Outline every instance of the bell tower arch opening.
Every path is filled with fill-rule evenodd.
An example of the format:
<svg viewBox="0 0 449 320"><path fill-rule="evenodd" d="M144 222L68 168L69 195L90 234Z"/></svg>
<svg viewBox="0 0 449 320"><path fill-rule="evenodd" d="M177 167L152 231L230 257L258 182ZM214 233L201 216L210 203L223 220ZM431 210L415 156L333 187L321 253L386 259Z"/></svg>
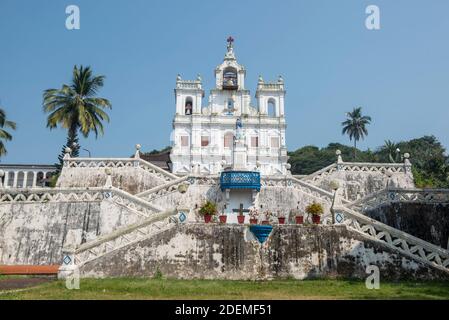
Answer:
<svg viewBox="0 0 449 320"><path fill-rule="evenodd" d="M267 102L267 113L268 117L275 117L277 116L276 107L276 103L275 99L271 98L269 98Z"/></svg>
<svg viewBox="0 0 449 320"><path fill-rule="evenodd" d="M233 67L228 67L224 69L223 74L223 89L228 90L235 90L238 88L238 84L237 69Z"/></svg>

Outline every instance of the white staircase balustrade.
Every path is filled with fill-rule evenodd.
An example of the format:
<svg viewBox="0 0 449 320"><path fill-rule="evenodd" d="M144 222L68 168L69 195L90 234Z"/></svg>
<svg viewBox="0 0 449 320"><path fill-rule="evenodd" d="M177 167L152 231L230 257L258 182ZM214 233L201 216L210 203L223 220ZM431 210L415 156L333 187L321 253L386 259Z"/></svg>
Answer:
<svg viewBox="0 0 449 320"><path fill-rule="evenodd" d="M449 189L420 189L416 188L412 189L392 188L387 188L368 195L367 196L347 204L348 207L357 211L364 212L368 210L371 210L381 205L396 202L414 202L430 204L433 203L449 203Z"/></svg>
<svg viewBox="0 0 449 320"><path fill-rule="evenodd" d="M78 268L79 267L88 262L99 258L107 254L120 249L137 242L141 241L146 238L154 236L175 226L175 219L170 219L178 212L175 210L168 210L163 212L160 212L138 223L128 226L119 229L106 235L100 237L90 242L83 244L70 253L74 256L70 258Z"/></svg>
<svg viewBox="0 0 449 320"><path fill-rule="evenodd" d="M131 167L139 168L156 176L166 181L174 180L179 178L179 177L166 171L151 163L139 158L74 158L66 157L64 160L64 167L73 168L127 168L125 167L133 168Z"/></svg>
<svg viewBox="0 0 449 320"><path fill-rule="evenodd" d="M339 206L334 208L336 215L336 222L344 224L353 230L371 239L382 243L388 247L416 260L443 271L449 274L449 251L425 241L375 220L344 206Z"/></svg>

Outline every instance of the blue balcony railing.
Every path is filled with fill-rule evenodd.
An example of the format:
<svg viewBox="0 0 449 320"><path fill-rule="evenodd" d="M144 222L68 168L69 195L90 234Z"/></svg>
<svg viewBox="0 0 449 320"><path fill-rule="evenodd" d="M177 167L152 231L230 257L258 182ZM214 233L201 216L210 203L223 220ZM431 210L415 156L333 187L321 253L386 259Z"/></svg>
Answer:
<svg viewBox="0 0 449 320"><path fill-rule="evenodd" d="M230 189L255 189L260 192L261 183L260 182L260 173L252 171L226 171L221 173L220 184L221 190Z"/></svg>

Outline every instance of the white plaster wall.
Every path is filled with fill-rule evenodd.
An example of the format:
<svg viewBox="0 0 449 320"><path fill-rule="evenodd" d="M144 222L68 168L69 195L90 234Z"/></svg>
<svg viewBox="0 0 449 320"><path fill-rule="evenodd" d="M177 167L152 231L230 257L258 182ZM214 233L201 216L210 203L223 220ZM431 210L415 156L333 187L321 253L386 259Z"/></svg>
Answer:
<svg viewBox="0 0 449 320"><path fill-rule="evenodd" d="M351 201L362 198L369 194L386 188L388 182L389 187L406 188L415 188L413 177L411 173L402 173L404 172L394 173L389 177L383 173L379 172L364 172L336 171L314 183L312 183L325 190L332 191L330 184L333 181L338 181L341 190L344 196Z"/></svg>
<svg viewBox="0 0 449 320"><path fill-rule="evenodd" d="M0 204L0 264L60 264L62 260L61 251L65 243L67 233L70 229L75 233L78 244L94 239L100 235L108 233L120 227L131 224L143 219L140 215L122 206L115 204L108 200L98 202L52 202L4 203Z"/></svg>
<svg viewBox="0 0 449 320"><path fill-rule="evenodd" d="M116 187L133 194L145 191L166 182L164 180L149 172L143 169L134 167L124 167L122 168L111 168L112 183L114 187ZM67 188L68 187L101 187L105 185L107 175L105 172L105 168L74 168L64 167L58 180L57 187Z"/></svg>

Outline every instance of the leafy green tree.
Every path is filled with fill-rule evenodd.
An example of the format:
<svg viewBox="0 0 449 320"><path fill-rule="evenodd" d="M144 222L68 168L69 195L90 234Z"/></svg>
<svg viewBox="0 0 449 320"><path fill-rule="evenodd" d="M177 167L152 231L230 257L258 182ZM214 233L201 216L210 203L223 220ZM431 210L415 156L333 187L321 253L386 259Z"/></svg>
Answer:
<svg viewBox="0 0 449 320"><path fill-rule="evenodd" d="M371 123L371 117L367 116L363 116L361 110L363 109L360 107L352 109L354 110L346 113L347 119L342 122L343 129L342 130L342 134L347 134L352 142L354 140L354 153L353 158L355 162L356 156L356 150L357 150L356 146L358 141L368 135L368 131L366 126Z"/></svg>
<svg viewBox="0 0 449 320"><path fill-rule="evenodd" d="M416 186L422 188L449 188L449 158L446 153L445 149L437 139L433 136L425 136L420 138L407 141L402 141L395 144L395 148L390 150L392 152L399 148L404 153L409 153L411 156L412 170ZM337 143L331 143L326 147L321 149L315 146L306 146L289 153L289 163L292 165L291 170L293 174L310 174L336 161L335 150L341 150L343 160L350 158L353 152L353 147L348 146ZM357 150L358 158L363 162L388 162L390 153L384 144L375 151L367 150ZM399 152L396 157L396 162L401 161Z"/></svg>
<svg viewBox="0 0 449 320"><path fill-rule="evenodd" d="M4 141L10 141L12 140L12 136L6 129L16 130L17 126L15 122L8 120L7 119L6 113L4 109L0 108L0 156L8 154L5 146Z"/></svg>
<svg viewBox="0 0 449 320"><path fill-rule="evenodd" d="M74 66L72 78L70 85L63 84L61 89L49 89L44 91L43 98L43 109L45 113L49 113L47 120L47 126L50 130L58 127L58 125L67 130L67 143L63 147L62 154L58 157L59 161L58 171L61 169L65 146L71 148L73 157L78 156L80 147L78 140L78 134L81 133L86 139L92 131L96 138L104 133L103 121L109 122L109 116L103 109L112 109L111 104L106 98L97 97L98 90L104 86L104 76L94 76L90 67Z"/></svg>
<svg viewBox="0 0 449 320"><path fill-rule="evenodd" d="M413 166L413 170L416 186L421 187L448 188L449 184L448 178L449 174L449 158L446 153L445 149L435 136L426 136L419 138L401 142L397 144L398 148L405 153L409 153L411 156L410 160Z"/></svg>

